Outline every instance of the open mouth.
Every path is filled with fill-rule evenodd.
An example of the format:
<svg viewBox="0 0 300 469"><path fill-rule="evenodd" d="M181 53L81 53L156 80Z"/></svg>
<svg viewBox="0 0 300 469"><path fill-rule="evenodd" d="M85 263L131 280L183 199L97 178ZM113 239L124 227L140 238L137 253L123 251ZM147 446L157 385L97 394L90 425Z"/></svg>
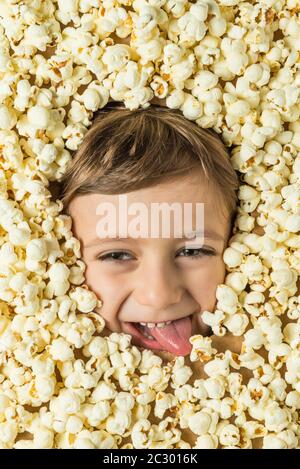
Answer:
<svg viewBox="0 0 300 469"><path fill-rule="evenodd" d="M191 352L192 347L189 340L192 334L192 319L193 313L191 315L169 322L162 326L149 327L138 322L124 322L123 324L124 332L130 334L133 338L132 342L136 345L154 350L167 351L176 355L186 355Z"/></svg>
<svg viewBox="0 0 300 469"><path fill-rule="evenodd" d="M137 345L144 347L153 349L158 350L162 350L161 344L152 336L148 327L144 326L137 322L127 322L123 324L125 325L128 333L132 336Z"/></svg>
<svg viewBox="0 0 300 469"><path fill-rule="evenodd" d="M155 340L156 339L152 336L148 327L143 325L140 323L136 323L135 326L144 336L151 340Z"/></svg>

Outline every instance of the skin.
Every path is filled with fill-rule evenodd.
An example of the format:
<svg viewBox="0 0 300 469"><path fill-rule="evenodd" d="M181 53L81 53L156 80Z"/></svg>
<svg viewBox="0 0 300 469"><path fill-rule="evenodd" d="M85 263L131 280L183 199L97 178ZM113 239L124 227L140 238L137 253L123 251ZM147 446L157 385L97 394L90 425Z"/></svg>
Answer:
<svg viewBox="0 0 300 469"><path fill-rule="evenodd" d="M96 227L101 215L96 215L96 208L99 203L110 202L117 208L119 204L119 195L91 194L77 196L70 202L69 210L72 220L72 230L74 235L81 243L83 260L87 266L85 274L88 287L102 300L103 306L97 310L106 321L106 326L109 331L129 333L128 322L159 322L179 319L192 314L192 334L210 335L210 329L201 319L202 311L213 311L216 301L216 286L224 281L225 267L222 256L227 244L229 227L229 218L220 208L216 194L202 183L200 171L196 170L187 175L174 177L151 187L127 193L127 203L143 202L149 209L152 202L181 203L204 203L204 228L215 232L221 239L215 239L205 236L203 248L210 250L215 255L209 256L200 250L187 252L182 250L200 247L196 240L185 240L172 236L168 238L141 238L120 240L113 238L102 238L97 235ZM102 261L103 256L119 250L119 262L111 258ZM133 339L133 345L140 345ZM192 253L199 257L191 258Z"/></svg>

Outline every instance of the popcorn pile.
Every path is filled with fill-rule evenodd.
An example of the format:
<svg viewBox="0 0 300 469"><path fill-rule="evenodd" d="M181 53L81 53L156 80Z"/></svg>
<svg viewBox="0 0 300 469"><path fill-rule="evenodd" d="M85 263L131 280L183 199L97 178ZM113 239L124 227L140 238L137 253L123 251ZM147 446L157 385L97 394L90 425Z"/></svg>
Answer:
<svg viewBox="0 0 300 469"><path fill-rule="evenodd" d="M300 156L300 9L298 0L266 0L242 2L237 0L22 0L3 0L0 5L0 364L0 448L251 448L259 438L263 448L299 448L300 370L300 316L298 275L300 270ZM166 364L155 353L131 345L129 335L113 333L103 338L104 319L93 311L102 304L84 283L85 264L81 261L80 242L72 235L70 217L62 214L62 202L50 200L49 182L59 180L92 122L93 113L111 100L122 100L128 108L147 107L152 98L165 98L167 107L180 109L185 117L205 128L212 127L221 135L228 146L233 145L232 164L240 174L239 207L234 234L224 255L228 273L224 284L218 286L216 311L204 311L203 318L217 337L228 333L245 338L240 355L227 350L223 353L213 348L212 339L198 335L191 338L191 362L205 368L205 379L194 373L182 356ZM192 432L195 443L188 442L184 430ZM254 232L257 225L263 229L263 236Z"/></svg>

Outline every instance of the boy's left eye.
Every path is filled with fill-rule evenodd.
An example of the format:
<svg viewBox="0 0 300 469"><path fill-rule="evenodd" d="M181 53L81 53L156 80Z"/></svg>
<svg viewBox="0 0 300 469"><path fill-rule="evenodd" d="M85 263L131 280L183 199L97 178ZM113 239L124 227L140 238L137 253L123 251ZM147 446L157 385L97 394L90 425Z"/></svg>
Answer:
<svg viewBox="0 0 300 469"><path fill-rule="evenodd" d="M200 248L185 248L181 251L189 253L194 252L199 253L195 255L189 255L186 257L197 258L207 256L212 256L216 255L215 251L211 250L212 249Z"/></svg>
<svg viewBox="0 0 300 469"><path fill-rule="evenodd" d="M201 258L205 256L215 256L216 254L217 253L213 250L204 248L185 248L180 252L184 252L189 254L187 256L178 256L181 257L188 257L192 259L197 259ZM103 261L126 262L127 262L134 259L131 258L127 259L121 259L122 256L131 256L128 252L124 251L113 251L115 252L108 253L102 256L97 257L97 260ZM195 252L198 254L191 254L189 253Z"/></svg>

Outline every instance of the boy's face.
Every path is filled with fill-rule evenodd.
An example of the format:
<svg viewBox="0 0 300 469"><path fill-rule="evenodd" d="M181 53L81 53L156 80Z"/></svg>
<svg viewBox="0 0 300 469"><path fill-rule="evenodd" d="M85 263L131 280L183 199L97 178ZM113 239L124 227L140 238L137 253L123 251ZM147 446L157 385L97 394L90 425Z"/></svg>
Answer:
<svg viewBox="0 0 300 469"><path fill-rule="evenodd" d="M87 267L85 272L87 285L104 302L99 312L106 321L106 327L112 331L130 334L134 345L155 350L164 350L177 355L187 355L192 350L188 338L195 334L209 335L210 329L201 321L201 313L205 310L213 311L216 303L216 289L218 284L223 283L225 275L225 266L223 260L223 252L226 247L229 231L229 218L222 214L214 191L202 185L200 173L196 170L190 175L178 176L151 187L126 193L127 215L128 225L140 212L130 214L129 207L134 203L144 203L150 215L154 202L171 205L175 202L180 204L183 214L185 202L192 204L193 223L191 228L196 229L196 203L203 203L204 223L202 228L205 233L202 246L197 239L183 239L189 226L184 220L182 226L183 232L180 238L175 236L173 217L171 216L171 235L163 238L161 230L158 237L130 237L130 232L127 239L117 239L99 235L99 221L102 215L97 215L96 208L106 202L112 203L116 209L121 208L119 195L92 194L76 196L69 205L69 210L73 223L72 228L74 235L81 242L82 258ZM116 234L120 234L121 222L118 217ZM148 215L149 227L154 220ZM156 324L170 321L170 324ZM202 250L210 251L211 255Z"/></svg>

